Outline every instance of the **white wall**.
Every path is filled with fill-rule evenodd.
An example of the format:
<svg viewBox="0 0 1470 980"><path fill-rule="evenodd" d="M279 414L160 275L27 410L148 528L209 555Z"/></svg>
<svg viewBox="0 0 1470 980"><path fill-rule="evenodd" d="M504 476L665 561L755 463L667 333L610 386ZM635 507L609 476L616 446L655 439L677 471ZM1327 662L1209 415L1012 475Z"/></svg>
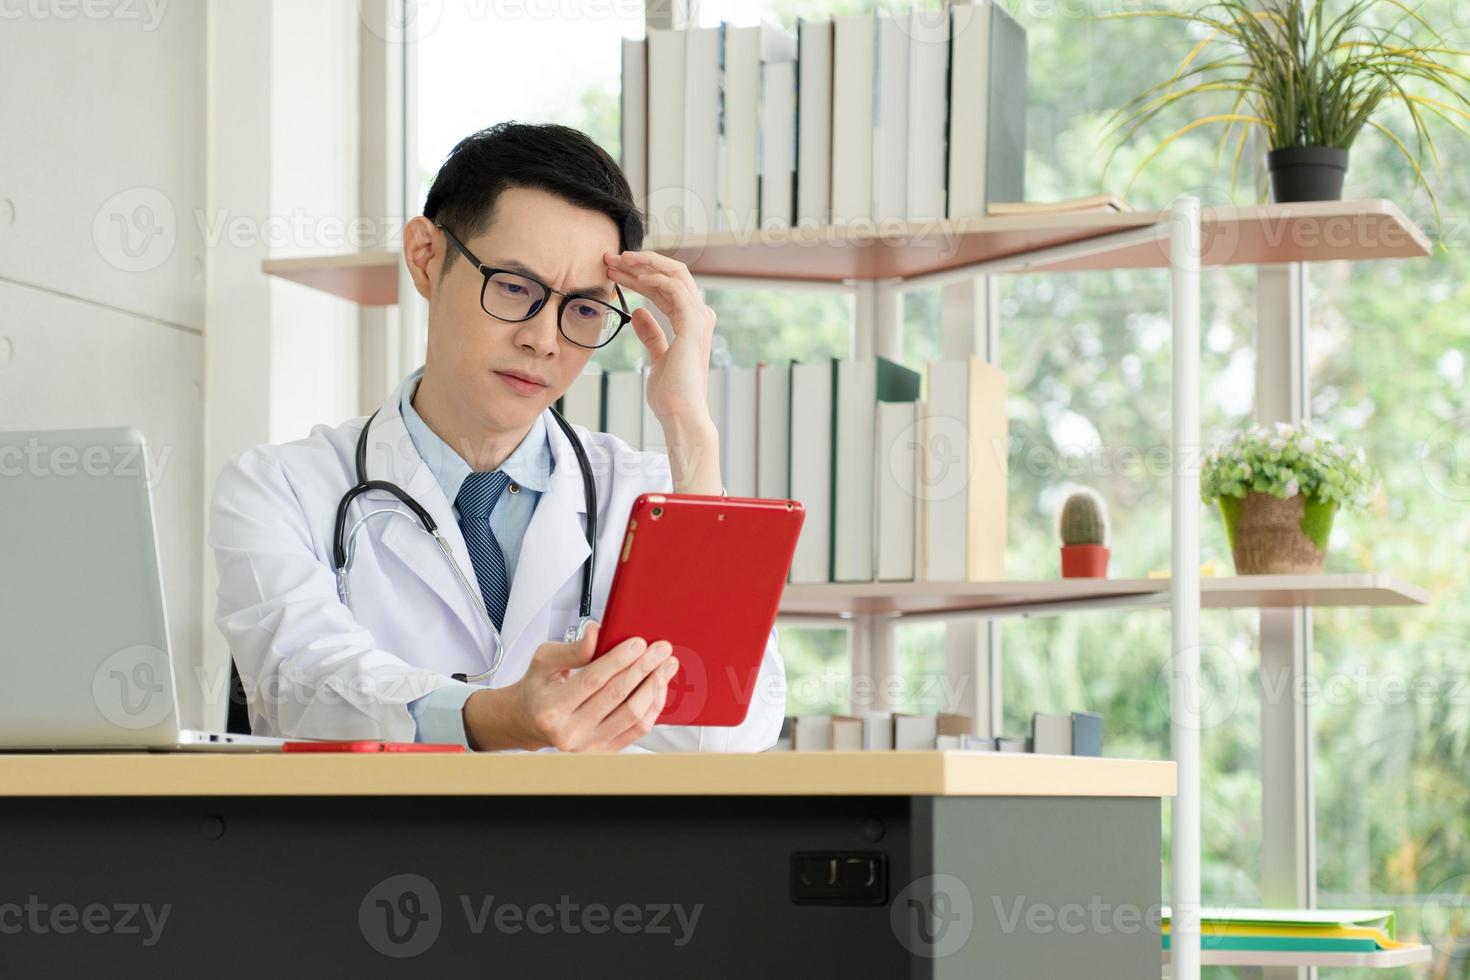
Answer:
<svg viewBox="0 0 1470 980"><path fill-rule="evenodd" d="M202 382L204 311L204 251L189 222L204 200L204 5L168 3L156 19L148 4L110 5L112 17L88 18L82 5L8 5L0 25L0 271L0 430L133 424L145 434L153 454L169 453L155 497L171 637L175 649L193 655L201 642ZM184 718L198 708L184 693Z"/></svg>
<svg viewBox="0 0 1470 980"><path fill-rule="evenodd" d="M134 4L5 4L0 11L0 352L0 430L132 424L144 432L154 452L170 454L155 496L172 642L180 668L181 717L194 726L222 724L224 704L205 704L202 691L223 678L225 647L213 625L214 564L205 544L205 518L216 474L231 455L253 444L301 438L317 422L336 423L357 413L357 310L352 304L262 275L262 258L350 250L344 235L358 211L359 6L355 0L151 0Z"/></svg>

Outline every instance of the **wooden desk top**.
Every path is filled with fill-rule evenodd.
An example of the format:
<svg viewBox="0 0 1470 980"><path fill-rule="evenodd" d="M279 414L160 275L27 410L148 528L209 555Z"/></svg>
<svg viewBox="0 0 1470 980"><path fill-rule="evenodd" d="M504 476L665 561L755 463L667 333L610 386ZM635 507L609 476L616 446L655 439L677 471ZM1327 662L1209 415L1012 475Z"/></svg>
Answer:
<svg viewBox="0 0 1470 980"><path fill-rule="evenodd" d="M1176 795L1175 763L1024 754L937 752L846 752L715 754L461 754L343 755L150 753L0 755L0 797L79 796L430 796L498 795L675 796L962 796L1159 797Z"/></svg>

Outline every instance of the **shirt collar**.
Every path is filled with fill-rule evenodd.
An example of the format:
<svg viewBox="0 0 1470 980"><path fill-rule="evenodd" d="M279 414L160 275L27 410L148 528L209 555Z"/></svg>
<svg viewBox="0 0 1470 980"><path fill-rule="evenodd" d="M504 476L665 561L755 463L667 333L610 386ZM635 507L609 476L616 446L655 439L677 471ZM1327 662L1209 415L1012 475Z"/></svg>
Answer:
<svg viewBox="0 0 1470 980"><path fill-rule="evenodd" d="M400 402L400 413L414 446L451 504L457 499L459 491L473 468L429 427L411 404L423 374L421 367L410 375L403 386ZM525 489L542 492L546 490L554 463L547 435L544 411L536 419L526 436L500 467L516 484Z"/></svg>

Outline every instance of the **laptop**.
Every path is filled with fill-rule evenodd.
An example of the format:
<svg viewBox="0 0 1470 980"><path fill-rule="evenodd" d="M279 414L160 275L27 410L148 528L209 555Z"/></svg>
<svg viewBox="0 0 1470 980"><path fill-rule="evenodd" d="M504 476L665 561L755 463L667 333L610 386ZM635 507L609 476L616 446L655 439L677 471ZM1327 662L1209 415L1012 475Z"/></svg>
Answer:
<svg viewBox="0 0 1470 980"><path fill-rule="evenodd" d="M133 429L108 429L0 433L0 750L192 750L279 751L281 739L188 730L180 727L174 660L170 650L152 501L148 457L142 435Z"/></svg>

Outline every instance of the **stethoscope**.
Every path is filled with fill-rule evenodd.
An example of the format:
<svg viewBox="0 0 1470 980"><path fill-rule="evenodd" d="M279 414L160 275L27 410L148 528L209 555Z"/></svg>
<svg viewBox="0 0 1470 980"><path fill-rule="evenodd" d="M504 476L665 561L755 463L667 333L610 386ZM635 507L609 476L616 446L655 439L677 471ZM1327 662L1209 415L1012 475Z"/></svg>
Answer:
<svg viewBox="0 0 1470 980"><path fill-rule="evenodd" d="M493 677L503 660L504 647L486 609L480 589L470 583L453 554L450 544L426 509L407 492L392 482L366 479L367 434L378 412L374 412L362 429L356 445L355 466L356 483L343 496L337 505L333 554L338 595L343 604L351 608L349 574L354 560L358 531L370 520L381 515L398 515L407 519L415 518L424 531L433 537L464 591L483 616L497 639L495 657L488 670L478 674L454 673L451 677L462 682L478 682ZM551 415L570 441L580 469L586 498L586 538L590 553L582 568L582 587L578 622L566 630L567 643L580 639L591 617L593 568L595 563L597 534L597 500L595 479L584 446L570 424L552 407ZM412 518L397 508L387 507L368 512L353 525L349 533L346 529L348 508L357 497L374 490L389 493L412 512Z"/></svg>

